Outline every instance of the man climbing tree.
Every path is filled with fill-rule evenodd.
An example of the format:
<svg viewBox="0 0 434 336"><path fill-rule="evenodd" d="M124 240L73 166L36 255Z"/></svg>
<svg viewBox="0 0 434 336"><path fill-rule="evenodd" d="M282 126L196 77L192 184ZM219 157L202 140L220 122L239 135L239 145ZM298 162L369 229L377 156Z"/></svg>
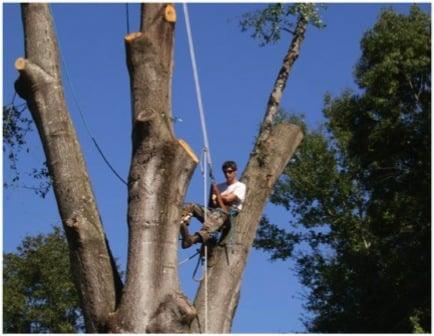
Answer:
<svg viewBox="0 0 434 336"><path fill-rule="evenodd" d="M194 203L191 203L184 206L181 224L182 247L187 248L199 242L205 243L218 231L230 229L230 219L235 217L242 208L242 204L245 198L246 188L245 184L236 179L237 166L234 161L226 161L222 167L223 172L227 181L216 186L213 182L211 193L209 208L205 209L204 207ZM192 216L196 218L204 224L200 231L191 236L188 230L189 221ZM205 212L209 213L205 222Z"/></svg>
<svg viewBox="0 0 434 336"><path fill-rule="evenodd" d="M264 118L246 169L241 178L247 189L242 212L238 215L225 243L225 248L219 246L214 250L216 263L207 274L207 286L200 285L194 304L190 303L180 289L177 266L177 243L184 195L198 161L196 156L185 142L176 138L173 130L171 104L171 86L173 66L173 45L176 17L175 8L169 4L142 4L140 31L128 34L125 38L127 64L131 81L132 109L132 155L128 183L128 260L125 285L121 281L106 238L80 147L65 103L59 61L59 53L48 4L21 4L25 38L25 58L18 58L15 65L20 74L16 84L16 91L28 104L42 141L62 222L68 242L75 284L80 296L87 332L229 332L238 301L242 274L264 206L274 184L302 139L302 133L298 127L278 118L278 107L291 69L299 54L308 23L316 24L317 12L312 4L269 5L261 14L265 19L255 23L257 31L266 31L270 19L273 25L287 23L290 16L295 18L295 27L286 27L292 34L292 40L271 93ZM208 316L213 316L207 325Z"/></svg>

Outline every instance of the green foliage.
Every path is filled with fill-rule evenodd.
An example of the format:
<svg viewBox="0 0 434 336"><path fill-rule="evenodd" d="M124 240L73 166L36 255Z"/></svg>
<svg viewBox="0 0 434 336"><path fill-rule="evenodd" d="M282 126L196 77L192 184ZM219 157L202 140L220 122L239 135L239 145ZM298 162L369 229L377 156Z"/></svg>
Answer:
<svg viewBox="0 0 434 336"><path fill-rule="evenodd" d="M285 230L277 228L274 224L273 226L266 217L263 217L259 225L258 234L259 238L254 241L254 247L260 249L266 249L264 250L272 249L271 260L284 259L288 258L292 254L295 243L296 245L300 240L299 235L285 232Z"/></svg>
<svg viewBox="0 0 434 336"><path fill-rule="evenodd" d="M53 232L47 235L40 235L33 237L26 237L18 248L16 253L4 253L3 278L3 330L7 333L68 333L84 331L84 323L79 306L79 298L71 278L69 259L69 252L65 237L59 227L54 227Z"/></svg>
<svg viewBox="0 0 434 336"><path fill-rule="evenodd" d="M278 112L274 118L273 121L273 126L278 124L281 123L288 123L296 125L300 127L304 134L306 127L304 121L305 116L302 114L292 113L286 112L283 108L279 108Z"/></svg>
<svg viewBox="0 0 434 336"><path fill-rule="evenodd" d="M19 180L19 174L17 166L19 152L24 149L27 153L29 150L26 146L25 138L27 133L32 130L31 126L33 121L22 114L27 107L17 106L12 105L3 106L3 152L8 152L9 165L10 169L14 172L14 176L11 182L15 182Z"/></svg>
<svg viewBox="0 0 434 336"><path fill-rule="evenodd" d="M275 43L280 40L282 31L288 32L292 34L294 29L295 24L294 24L297 19L301 19L319 28L325 27L320 17L320 7L310 3L277 3L267 5L265 9L244 14L241 19L240 24L242 32L252 29L253 30L252 37L258 40L261 46L271 43Z"/></svg>
<svg viewBox="0 0 434 336"><path fill-rule="evenodd" d="M276 186L271 201L292 211L294 225L300 230L298 237L309 249L293 254L302 283L310 289L306 307L313 316L305 322L309 332L429 332L431 315L431 225L430 221L431 207L431 62L430 17L414 5L408 15L398 14L391 10L384 10L375 26L366 33L361 41L362 55L356 67L355 76L361 92L357 94L348 90L336 98L326 95L324 106L326 121L323 130L305 131L305 139ZM257 240L269 243L257 246L272 253L274 260L282 249L281 259L285 259L294 248L294 239L288 236L287 247L280 238L290 234L279 229L276 244L271 243L277 229L267 222L267 230L259 230Z"/></svg>
<svg viewBox="0 0 434 336"><path fill-rule="evenodd" d="M8 188L13 186L17 186L21 179L21 173L18 162L22 152L29 153L26 138L29 132L33 131L33 123L31 119L26 116L27 107L25 103L18 105L14 105L14 100L12 103L3 107L3 153L7 154L11 176L10 180L3 183L4 188ZM42 168L33 168L31 172L26 173L31 179L38 184L29 186L24 186L24 188L33 190L40 197L45 198L51 187L52 182L48 170L47 164L44 162Z"/></svg>
<svg viewBox="0 0 434 336"><path fill-rule="evenodd" d="M415 333L427 333L422 327L420 324L420 317L421 313L420 312L416 310L414 313L414 315L410 316L410 321L413 329L412 332Z"/></svg>

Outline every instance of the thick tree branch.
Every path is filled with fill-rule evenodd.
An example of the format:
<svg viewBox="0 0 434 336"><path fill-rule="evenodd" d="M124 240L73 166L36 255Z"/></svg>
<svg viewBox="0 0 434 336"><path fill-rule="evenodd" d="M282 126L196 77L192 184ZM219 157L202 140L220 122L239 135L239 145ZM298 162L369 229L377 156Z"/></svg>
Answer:
<svg viewBox="0 0 434 336"><path fill-rule="evenodd" d="M257 140L252 152L246 169L241 179L247 186L247 192L242 212L232 221L232 227L228 235L220 246L215 247L212 265L208 270L208 330L204 331L205 319L205 287L202 281L197 293L194 304L198 312L198 317L192 325L192 332L230 333L234 313L238 304L240 287L243 272L251 246L264 208L273 186L289 161L303 137L300 127L284 122L277 123L276 118L285 86L292 67L299 54L308 22L300 15L290 47L279 72L269 99L265 114Z"/></svg>
<svg viewBox="0 0 434 336"><path fill-rule="evenodd" d="M172 82L174 25L175 15L173 6L164 4L147 4L142 6L141 31L128 35L125 39L128 69L130 74L133 105L133 149L129 180L129 197L128 212L129 242L127 280L119 309L112 317L112 332L188 332L190 323L196 314L193 306L181 292L179 286L177 258L179 227L183 200L190 180L198 161L193 152L185 142L175 138L171 118L171 86Z"/></svg>
<svg viewBox="0 0 434 336"><path fill-rule="evenodd" d="M297 126L285 123L274 126L265 142L257 145L251 156L247 167L240 181L246 183L247 189L246 198L241 212L232 222L232 227L228 235L221 245L216 247L214 251L214 265L208 269L208 333L229 333L234 312L238 303L239 290L246 261L255 236L256 230L268 197L272 190L273 186L301 141L303 136L301 131ZM204 332L205 290L202 282L194 303L199 315L199 323L193 323L193 332Z"/></svg>
<svg viewBox="0 0 434 336"><path fill-rule="evenodd" d="M105 237L84 161L65 103L59 68L58 49L48 5L44 4L23 4L22 9L25 37L26 59L19 58L15 65L20 74L16 84L17 93L26 100L41 137L48 165L59 210L70 248L72 271L81 299L87 330L93 332L105 330L106 319L109 313L114 310L122 285L107 243Z"/></svg>
<svg viewBox="0 0 434 336"><path fill-rule="evenodd" d="M260 137L264 137L268 135L267 129L271 127L275 119L278 112L283 92L285 88L291 70L300 53L300 48L305 36L308 23L304 17L300 16L297 21L295 31L288 51L283 60L282 64L275 82L267 104L267 109L262 122L260 132Z"/></svg>

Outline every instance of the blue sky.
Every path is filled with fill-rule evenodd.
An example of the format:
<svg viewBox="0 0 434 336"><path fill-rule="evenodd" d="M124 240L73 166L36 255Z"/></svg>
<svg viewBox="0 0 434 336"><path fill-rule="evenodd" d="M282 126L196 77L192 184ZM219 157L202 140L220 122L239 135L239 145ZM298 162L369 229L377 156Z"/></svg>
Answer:
<svg viewBox="0 0 434 336"><path fill-rule="evenodd" d="M127 188L113 176L97 152L80 118L73 96L77 99L93 135L116 170L126 179L131 157L131 138L129 84L123 40L127 30L126 4L53 4L52 9L62 55L70 81L64 80L66 99L83 151L106 232L113 252L124 270L127 250L127 227L126 222ZM288 35L278 44L261 48L247 33L241 33L238 23L240 15L251 10L262 8L262 4L190 4L189 10L212 156L217 179L223 179L219 169L222 162L228 159L237 160L241 172L246 164L274 81L290 40ZM352 73L360 53L359 43L364 32L374 24L384 4L328 4L322 16L327 27L321 30L313 27L309 28L299 57L290 76L281 105L289 112L304 113L309 127L317 127L322 121L323 96L327 91L336 96L346 88L355 88ZM244 275L240 302L232 331L242 333L264 333L301 332L305 330L300 321L306 289L299 284L290 262L269 262L265 254L252 249ZM60 223L53 192L43 199L21 186L33 183L23 175L33 167L40 167L44 160L40 141L35 131L28 135L29 154L21 155L20 166L23 176L20 186L3 190L3 251L13 251L25 235L49 231L52 224ZM173 83L173 115L183 120L175 124L176 135L189 143L199 156L203 145L184 21L181 5L176 3L178 18L176 26L175 51L175 65ZM18 4L3 4L3 104L9 104L13 96L13 84L18 75L13 66L15 59L24 55L23 32ZM191 278L195 264L195 259L180 268L182 288L193 299L197 284ZM203 185L199 167L197 169L186 197L187 201L203 202ZM268 205L265 212L273 222L285 227L291 217L285 210ZM131 32L139 30L139 4L131 4L129 8ZM389 4L400 12L408 13L409 4ZM10 176L7 158L4 158L4 180ZM194 253L194 249L180 252L180 260ZM431 5L422 5L429 12Z"/></svg>

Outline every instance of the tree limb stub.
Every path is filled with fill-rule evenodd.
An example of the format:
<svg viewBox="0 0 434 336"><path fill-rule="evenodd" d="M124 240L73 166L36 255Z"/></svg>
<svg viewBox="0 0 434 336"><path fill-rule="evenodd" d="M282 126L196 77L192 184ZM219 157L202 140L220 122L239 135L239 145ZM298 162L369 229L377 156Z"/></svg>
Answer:
<svg viewBox="0 0 434 336"><path fill-rule="evenodd" d="M28 60L24 58L20 57L15 62L15 68L24 76L26 76L33 86L41 82L47 83L50 82L54 82L55 78L53 77L42 68Z"/></svg>
<svg viewBox="0 0 434 336"><path fill-rule="evenodd" d="M15 63L15 67L18 71L23 70L25 69L27 61L23 58L21 57L17 59Z"/></svg>
<svg viewBox="0 0 434 336"><path fill-rule="evenodd" d="M53 85L56 79L49 74L43 69L37 65L28 60L24 58L20 57L15 62L15 68L19 71L20 75L19 79L16 81L15 88L18 94L24 99L31 96L35 94L37 90L41 90L42 87L49 85Z"/></svg>
<svg viewBox="0 0 434 336"><path fill-rule="evenodd" d="M176 12L174 6L171 4L167 4L165 8L165 17L166 21L173 23L176 22Z"/></svg>
<svg viewBox="0 0 434 336"><path fill-rule="evenodd" d="M199 163L199 160L196 155L188 144L188 143L181 139L179 139L178 142L180 145L188 154L195 163Z"/></svg>
<svg viewBox="0 0 434 336"><path fill-rule="evenodd" d="M41 138L51 177L58 207L70 249L72 272L81 299L87 330L91 332L103 331L109 313L115 309L118 294L121 290L121 282L107 244L82 154L64 99L63 87L61 81L57 42L54 34L51 15L47 4L21 4L24 28L26 58L19 58L15 63L16 69L21 73L16 83L17 93L26 100Z"/></svg>
<svg viewBox="0 0 434 336"><path fill-rule="evenodd" d="M135 32L128 34L125 38L125 42L128 43L130 43L136 39L140 38L143 34L140 32Z"/></svg>

